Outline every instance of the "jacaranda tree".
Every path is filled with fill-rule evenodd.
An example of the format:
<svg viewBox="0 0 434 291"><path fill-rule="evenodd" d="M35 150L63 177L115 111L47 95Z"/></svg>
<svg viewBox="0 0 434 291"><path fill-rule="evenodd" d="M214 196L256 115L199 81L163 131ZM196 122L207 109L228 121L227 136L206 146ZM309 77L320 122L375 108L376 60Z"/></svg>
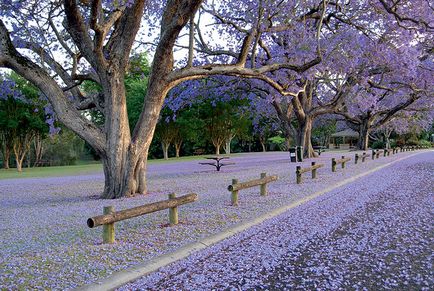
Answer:
<svg viewBox="0 0 434 291"><path fill-rule="evenodd" d="M259 79L269 84L284 95L296 95L290 89L275 81L269 73L280 70L303 72L321 61L320 49L311 48L312 53L290 61L280 58L284 51L273 52L275 57L264 64L253 61L257 55L268 52L267 42L275 36L284 33L289 36L294 26L291 20L298 19L305 14L311 15L318 23L315 30L305 30L306 34L314 34L309 40L315 40L321 30L321 24L328 1L262 1L227 1L207 4L200 0L136 1L66 0L62 1L1 1L0 40L0 66L14 70L37 86L50 101L59 120L89 143L101 157L104 166L105 182L103 198L115 198L146 192L146 163L147 155L161 108L168 91L184 81L203 78L212 75L228 75ZM127 114L124 79L133 46L141 47L146 31L157 38L152 45L154 52L143 108L134 130L130 131ZM189 36L184 61L174 62L174 47L182 47L180 32L187 27L186 32ZM102 126L93 123L80 111L95 108L104 114L104 122ZM83 94L79 86L86 79L101 85L102 91L94 94ZM199 19L205 13L217 20L212 31L202 31ZM214 38L226 39L224 46L206 38ZM316 47L316 43L311 41L310 46ZM205 57L206 62L197 62ZM195 48L201 53L194 54Z"/></svg>

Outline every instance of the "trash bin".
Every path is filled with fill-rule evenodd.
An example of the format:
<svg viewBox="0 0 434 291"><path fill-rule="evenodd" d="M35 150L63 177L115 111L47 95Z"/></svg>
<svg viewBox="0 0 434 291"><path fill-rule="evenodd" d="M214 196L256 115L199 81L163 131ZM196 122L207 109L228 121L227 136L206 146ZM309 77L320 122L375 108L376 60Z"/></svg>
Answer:
<svg viewBox="0 0 434 291"><path fill-rule="evenodd" d="M297 157L296 148L294 147L290 147L292 148L289 148L290 157L290 161L293 162L297 162Z"/></svg>
<svg viewBox="0 0 434 291"><path fill-rule="evenodd" d="M304 151L303 150L303 146L298 146L296 147L297 153L297 161L299 162L303 162L303 155Z"/></svg>

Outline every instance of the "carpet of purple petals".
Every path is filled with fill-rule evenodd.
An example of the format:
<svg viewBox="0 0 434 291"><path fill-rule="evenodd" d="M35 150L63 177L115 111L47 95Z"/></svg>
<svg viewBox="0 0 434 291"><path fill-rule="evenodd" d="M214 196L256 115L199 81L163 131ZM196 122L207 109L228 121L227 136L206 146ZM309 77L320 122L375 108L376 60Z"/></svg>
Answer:
<svg viewBox="0 0 434 291"><path fill-rule="evenodd" d="M307 172L303 184L295 185L295 164L289 164L287 152L241 154L231 158L237 165L224 167L219 173L209 166L198 165L198 161L182 162L171 162L151 165L148 174L150 195L118 200L102 200L97 198L103 187L103 177L101 173L79 176L1 180L0 187L0 288L8 289L69 289L107 277L112 273L141 263L156 256L170 252L186 244L220 231L230 226L295 201L344 179L391 161L413 154L408 152L355 165L352 160L345 170L339 168L337 175L330 171L330 157L340 157L341 153L325 153L315 161L326 163L326 167L318 170L318 179L312 181ZM86 218L102 213L103 206L112 205L119 210L165 199L171 191L180 195L193 192L199 193L199 202L180 207L180 225L173 227L163 227L168 219L165 211L121 222L116 224L116 243L112 245L101 245L101 229L87 229ZM260 197L256 188L240 191L240 207L230 207L230 193L225 189L233 177L243 181L257 178L261 172L279 175L280 180L269 185L269 197ZM326 232L329 227L340 224L340 219L324 221L324 230L315 227L316 232ZM419 155L425 159L433 156L431 152ZM350 211L342 207L342 216ZM311 161L305 161L303 165L309 165ZM313 231L306 228L303 232Z"/></svg>
<svg viewBox="0 0 434 291"><path fill-rule="evenodd" d="M432 262L434 234L432 224L433 219L434 157L433 153L424 153L388 167L345 186L341 187L220 243L161 269L157 272L125 286L120 290L318 290L434 290L434 278Z"/></svg>

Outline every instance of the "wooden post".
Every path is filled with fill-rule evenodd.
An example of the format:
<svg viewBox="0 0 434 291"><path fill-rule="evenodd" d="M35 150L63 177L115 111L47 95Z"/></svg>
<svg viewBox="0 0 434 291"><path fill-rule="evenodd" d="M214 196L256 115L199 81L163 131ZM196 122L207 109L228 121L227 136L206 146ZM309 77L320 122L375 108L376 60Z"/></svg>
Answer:
<svg viewBox="0 0 434 291"><path fill-rule="evenodd" d="M366 156L365 155L365 151L362 155L362 163L365 162Z"/></svg>
<svg viewBox="0 0 434 291"><path fill-rule="evenodd" d="M345 167L345 163L347 162L343 161L342 164L342 169L346 168ZM340 157L343 159L345 159L345 156Z"/></svg>
<svg viewBox="0 0 434 291"><path fill-rule="evenodd" d="M375 158L376 152L375 150L372 150L372 160L376 159Z"/></svg>
<svg viewBox="0 0 434 291"><path fill-rule="evenodd" d="M315 168L313 168L312 171L312 179L315 179L316 177L316 173L317 169ZM316 165L316 162L312 162L311 165L314 166Z"/></svg>
<svg viewBox="0 0 434 291"><path fill-rule="evenodd" d="M174 207L169 208L169 221L170 225L177 225L178 223L178 207L176 206ZM174 193L170 193L168 196L169 199L173 199L176 198L176 194Z"/></svg>
<svg viewBox="0 0 434 291"><path fill-rule="evenodd" d="M332 158L332 172L336 172L336 162L335 158Z"/></svg>
<svg viewBox="0 0 434 291"><path fill-rule="evenodd" d="M114 243L115 241L115 232L114 221L113 223L105 224L103 226L103 243ZM103 214L105 215L114 213L115 211L113 206L105 206L103 209Z"/></svg>
<svg viewBox="0 0 434 291"><path fill-rule="evenodd" d="M301 166L297 166L296 169L296 183L299 184L301 183Z"/></svg>
<svg viewBox="0 0 434 291"><path fill-rule="evenodd" d="M264 183L260 185L260 195L262 196L266 196L267 194L267 185L268 184ZM260 176L261 180L262 179L266 177L266 173L261 173Z"/></svg>
<svg viewBox="0 0 434 291"><path fill-rule="evenodd" d="M355 164L359 163L358 162L359 156L358 154L355 154Z"/></svg>
<svg viewBox="0 0 434 291"><path fill-rule="evenodd" d="M385 158L388 154L388 153L387 149L384 149L383 157L384 156Z"/></svg>
<svg viewBox="0 0 434 291"><path fill-rule="evenodd" d="M232 206L238 206L238 190L234 190L236 191L232 191L231 200ZM238 180L236 179L232 179L232 185L238 184Z"/></svg>

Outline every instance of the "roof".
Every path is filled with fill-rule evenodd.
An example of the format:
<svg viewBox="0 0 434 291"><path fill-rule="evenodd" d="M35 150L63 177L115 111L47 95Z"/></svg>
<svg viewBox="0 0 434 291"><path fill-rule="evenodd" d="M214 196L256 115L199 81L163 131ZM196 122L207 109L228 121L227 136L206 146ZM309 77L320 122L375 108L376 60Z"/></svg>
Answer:
<svg viewBox="0 0 434 291"><path fill-rule="evenodd" d="M352 137L357 138L359 137L359 133L351 129L345 129L347 130L340 131L335 133L330 136L334 137Z"/></svg>

